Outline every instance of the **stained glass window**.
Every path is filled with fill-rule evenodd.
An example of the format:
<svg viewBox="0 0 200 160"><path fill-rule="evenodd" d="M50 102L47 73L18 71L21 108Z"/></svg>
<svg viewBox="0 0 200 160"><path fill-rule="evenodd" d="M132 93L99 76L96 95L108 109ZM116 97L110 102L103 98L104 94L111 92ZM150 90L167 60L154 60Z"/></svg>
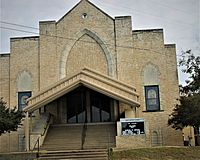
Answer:
<svg viewBox="0 0 200 160"><path fill-rule="evenodd" d="M156 111L160 110L160 106L159 91L159 86L157 85L153 85L155 86L145 86L145 93L146 109L148 111Z"/></svg>
<svg viewBox="0 0 200 160"><path fill-rule="evenodd" d="M31 91L26 91L24 92L18 92L18 109L21 110L26 106L26 101L30 96L31 98Z"/></svg>

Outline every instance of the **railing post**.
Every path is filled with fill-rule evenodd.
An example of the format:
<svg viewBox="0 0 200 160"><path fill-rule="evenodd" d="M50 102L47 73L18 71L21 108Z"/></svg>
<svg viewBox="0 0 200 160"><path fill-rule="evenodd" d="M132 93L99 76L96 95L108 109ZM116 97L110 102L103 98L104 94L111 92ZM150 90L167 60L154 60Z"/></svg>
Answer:
<svg viewBox="0 0 200 160"><path fill-rule="evenodd" d="M39 158L39 150L40 144L38 143L40 143L39 139L40 139L39 137L37 142L38 142L37 154L37 158Z"/></svg>

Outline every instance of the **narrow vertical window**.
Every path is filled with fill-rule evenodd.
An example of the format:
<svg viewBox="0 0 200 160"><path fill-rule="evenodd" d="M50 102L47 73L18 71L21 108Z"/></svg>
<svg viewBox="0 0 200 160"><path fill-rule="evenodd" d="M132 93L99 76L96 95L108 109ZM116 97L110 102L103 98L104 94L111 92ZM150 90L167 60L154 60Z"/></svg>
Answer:
<svg viewBox="0 0 200 160"><path fill-rule="evenodd" d="M153 85L155 86L145 86L145 93L146 109L148 111L158 111L160 110L160 106L159 91L159 86L157 85Z"/></svg>
<svg viewBox="0 0 200 160"><path fill-rule="evenodd" d="M18 92L18 110L23 110L23 109L26 105L26 100L31 97L32 94L31 91L27 91L23 92Z"/></svg>

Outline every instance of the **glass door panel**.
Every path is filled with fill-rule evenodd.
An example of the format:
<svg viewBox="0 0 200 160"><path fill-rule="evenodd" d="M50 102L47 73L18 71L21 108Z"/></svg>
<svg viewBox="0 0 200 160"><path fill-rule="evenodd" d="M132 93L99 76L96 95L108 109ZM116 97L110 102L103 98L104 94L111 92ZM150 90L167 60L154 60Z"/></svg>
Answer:
<svg viewBox="0 0 200 160"><path fill-rule="evenodd" d="M104 95L93 91L92 93L91 91L91 110L92 122L109 122L110 120L110 115L111 117L110 110L110 98Z"/></svg>
<svg viewBox="0 0 200 160"><path fill-rule="evenodd" d="M95 122L110 122L111 120L111 103L110 105L111 100L112 99L102 94L91 90L85 87L82 86L72 91L66 95L67 99L67 122L70 123L76 123ZM86 96L86 92L87 94L87 99ZM87 103L87 107L86 109L86 105Z"/></svg>
<svg viewBox="0 0 200 160"><path fill-rule="evenodd" d="M102 110L102 114L101 112L102 118L102 122L109 122L110 120L110 113L107 112Z"/></svg>
<svg viewBox="0 0 200 160"><path fill-rule="evenodd" d="M67 117L68 123L83 123L85 122L85 118L86 116L85 117L86 112L85 105L85 100L83 92L80 91L79 88L71 92L67 95Z"/></svg>
<svg viewBox="0 0 200 160"><path fill-rule="evenodd" d="M92 106L92 122L100 122L101 120L100 113L100 109L98 107Z"/></svg>

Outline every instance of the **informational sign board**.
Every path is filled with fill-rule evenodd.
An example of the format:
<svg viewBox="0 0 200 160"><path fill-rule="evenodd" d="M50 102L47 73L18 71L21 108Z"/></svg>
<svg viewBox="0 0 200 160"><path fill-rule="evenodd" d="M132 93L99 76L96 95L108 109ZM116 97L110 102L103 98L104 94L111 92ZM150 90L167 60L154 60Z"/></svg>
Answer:
<svg viewBox="0 0 200 160"><path fill-rule="evenodd" d="M130 135L138 135L145 134L144 123L144 119L140 118L122 118L124 119L120 119L121 127L121 135L125 135L123 136Z"/></svg>

